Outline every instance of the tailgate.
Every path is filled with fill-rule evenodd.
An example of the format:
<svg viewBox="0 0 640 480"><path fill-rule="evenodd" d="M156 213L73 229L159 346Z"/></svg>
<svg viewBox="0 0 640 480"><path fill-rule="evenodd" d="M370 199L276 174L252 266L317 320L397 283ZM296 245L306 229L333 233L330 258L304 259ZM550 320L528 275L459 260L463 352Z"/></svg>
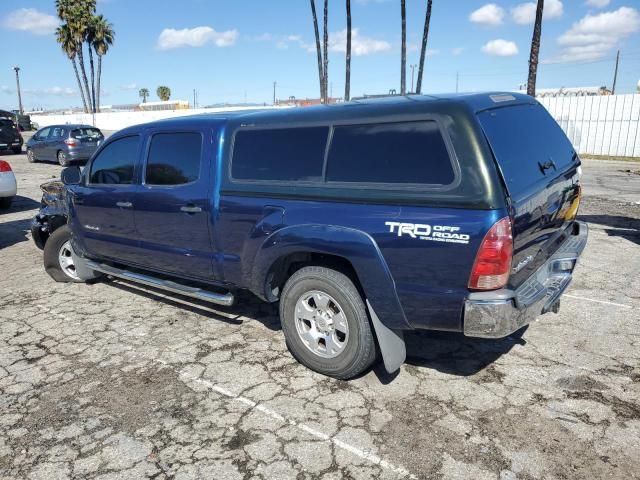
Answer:
<svg viewBox="0 0 640 480"><path fill-rule="evenodd" d="M580 162L569 140L556 122L539 103L498 108L481 112L478 116L490 145L510 198L514 245L512 272L509 285L515 288L540 267L558 248L570 232L570 227L576 215L580 198L579 171Z"/></svg>

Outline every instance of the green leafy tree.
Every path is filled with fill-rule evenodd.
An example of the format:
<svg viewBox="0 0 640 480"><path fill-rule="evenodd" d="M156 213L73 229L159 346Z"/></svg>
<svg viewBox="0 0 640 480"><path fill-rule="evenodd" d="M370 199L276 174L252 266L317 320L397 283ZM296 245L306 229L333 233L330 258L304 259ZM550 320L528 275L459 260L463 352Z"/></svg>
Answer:
<svg viewBox="0 0 640 480"><path fill-rule="evenodd" d="M169 100L171 95L171 91L169 87L165 86L159 86L156 92L158 97L163 101L167 101Z"/></svg>
<svg viewBox="0 0 640 480"><path fill-rule="evenodd" d="M107 53L115 38L115 32L111 23L107 21L103 15L98 15L93 18L92 39L92 46L98 57L96 96L96 105L98 112L100 109L101 80L102 70L102 64L103 58Z"/></svg>
<svg viewBox="0 0 640 480"><path fill-rule="evenodd" d="M146 103L147 99L150 95L150 93L148 89L147 88L143 88L139 90L139 97L142 98L143 103Z"/></svg>
<svg viewBox="0 0 640 480"><path fill-rule="evenodd" d="M56 33L56 38L62 49L72 63L78 86L78 89L81 95L84 111L88 113L88 108L84 90L80 77L76 60L77 54L77 45L68 25L64 24L57 28Z"/></svg>

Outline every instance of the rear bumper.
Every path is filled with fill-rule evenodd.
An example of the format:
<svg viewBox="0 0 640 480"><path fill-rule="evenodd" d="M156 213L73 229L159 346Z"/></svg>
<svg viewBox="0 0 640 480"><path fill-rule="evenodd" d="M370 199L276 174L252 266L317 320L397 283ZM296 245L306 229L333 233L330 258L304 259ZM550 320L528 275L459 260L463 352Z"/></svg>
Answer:
<svg viewBox="0 0 640 480"><path fill-rule="evenodd" d="M0 172L0 197L12 197L16 195L17 191L17 184L15 176L12 172Z"/></svg>
<svg viewBox="0 0 640 480"><path fill-rule="evenodd" d="M540 315L556 309L560 297L571 281L574 268L578 259L586 245L588 234L588 225L583 222L575 222L574 231L551 258L534 274L516 290L505 289L497 291L472 293L465 302L464 315L464 334L471 337L500 338L507 336L523 327Z"/></svg>

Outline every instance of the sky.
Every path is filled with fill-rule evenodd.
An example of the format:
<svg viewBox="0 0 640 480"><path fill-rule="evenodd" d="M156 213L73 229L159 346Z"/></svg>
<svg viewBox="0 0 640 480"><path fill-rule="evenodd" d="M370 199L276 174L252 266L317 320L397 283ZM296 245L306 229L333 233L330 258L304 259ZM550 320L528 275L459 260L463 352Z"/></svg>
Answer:
<svg viewBox="0 0 640 480"><path fill-rule="evenodd" d="M201 105L229 102L271 103L275 81L277 98L318 98L319 88L312 19L308 0L98 0L98 9L114 26L117 40L103 61L102 105L140 102L137 91L144 86L151 91L150 101L158 100L155 91L160 84L172 89L172 99L192 101L195 88ZM433 0L433 10L422 93L449 92L458 91L517 90L526 80L535 4L520 0ZM621 51L617 93L633 93L640 79L640 0L546 0L537 88L612 86L616 52ZM65 108L82 104L72 67L56 42L53 32L58 24L53 0L0 1L0 108L17 109L14 65L20 66L24 109ZM399 0L352 0L353 44L351 96L384 93L400 87L400 61L401 25ZM344 0L329 0L330 83L332 96L342 97L344 93L346 20ZM407 0L407 65L417 65L427 0ZM407 66L407 84L411 87L412 69ZM318 16L322 15L322 0L317 0Z"/></svg>

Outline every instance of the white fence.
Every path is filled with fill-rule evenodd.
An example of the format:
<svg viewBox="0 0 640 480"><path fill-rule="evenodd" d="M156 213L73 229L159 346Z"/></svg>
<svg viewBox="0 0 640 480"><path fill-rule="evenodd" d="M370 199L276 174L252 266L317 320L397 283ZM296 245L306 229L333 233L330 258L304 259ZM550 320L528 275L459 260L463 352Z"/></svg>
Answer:
<svg viewBox="0 0 640 480"><path fill-rule="evenodd" d="M606 156L640 157L640 95L616 95L610 96L570 97L541 98L540 101L549 111L566 133L579 153ZM160 119L204 113L214 113L228 111L246 110L248 107L218 108L163 111L102 113L95 115L95 122L91 114L52 115L32 115L32 120L42 127L48 125L74 123L94 124L104 130L117 130L133 125Z"/></svg>
<svg viewBox="0 0 640 480"><path fill-rule="evenodd" d="M579 154L588 154L600 156L640 157L640 95L627 95L543 98L539 99L564 130Z"/></svg>
<svg viewBox="0 0 640 480"><path fill-rule="evenodd" d="M207 113L215 113L236 111L243 110L252 110L257 107L223 107L219 108L208 108L177 110L168 110L137 112L109 112L94 114L72 114L50 115L31 115L32 122L37 123L39 127L45 127L50 125L65 124L84 124L93 125L103 130L119 130L126 127L162 119ZM273 107L258 107L261 108L275 108Z"/></svg>

